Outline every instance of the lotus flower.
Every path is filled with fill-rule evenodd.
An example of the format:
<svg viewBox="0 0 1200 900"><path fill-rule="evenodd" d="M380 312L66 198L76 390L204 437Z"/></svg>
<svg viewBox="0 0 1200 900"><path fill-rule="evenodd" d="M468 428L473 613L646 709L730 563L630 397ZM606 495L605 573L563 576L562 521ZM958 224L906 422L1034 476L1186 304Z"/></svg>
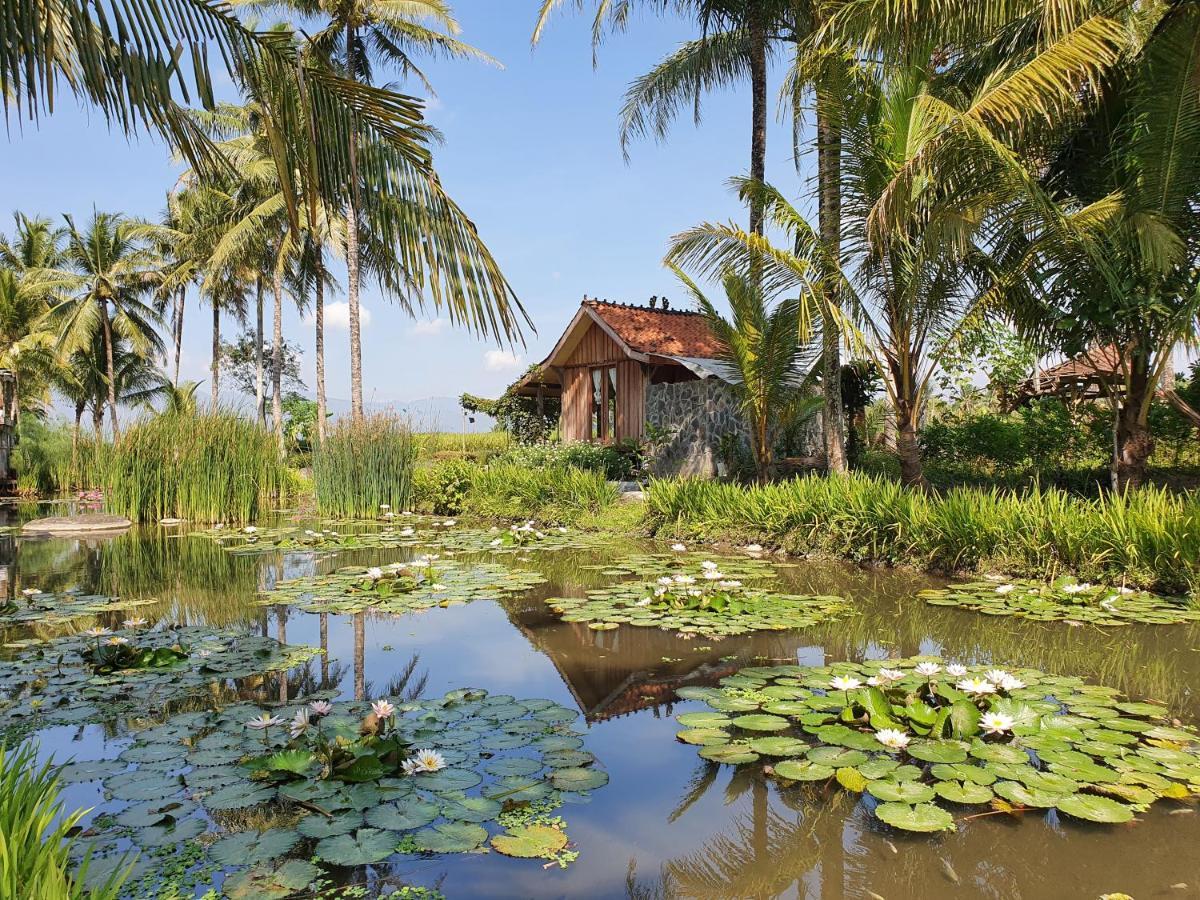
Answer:
<svg viewBox="0 0 1200 900"><path fill-rule="evenodd" d="M412 774L424 772L435 772L445 768L447 764L442 754L435 750L429 749L419 749L411 757L403 763L404 774Z"/></svg>
<svg viewBox="0 0 1200 900"><path fill-rule="evenodd" d="M936 675L941 671L941 665L930 662L923 662L916 666L916 672L921 675L927 678L931 678Z"/></svg>
<svg viewBox="0 0 1200 900"><path fill-rule="evenodd" d="M372 703L372 711L379 719L387 719L393 716L395 712L395 706L386 700L379 700Z"/></svg>
<svg viewBox="0 0 1200 900"><path fill-rule="evenodd" d="M1022 680L1011 675L1006 675L1004 679L999 683L999 687L1006 691L1014 691L1025 687L1027 685Z"/></svg>
<svg viewBox="0 0 1200 900"><path fill-rule="evenodd" d="M1015 585L1010 583L998 585L995 589L995 592L999 594L1007 594L1011 592L1015 589Z"/></svg>
<svg viewBox="0 0 1200 900"><path fill-rule="evenodd" d="M97 638L112 634L111 633L110 629L102 627L92 627L83 632L86 636Z"/></svg>
<svg viewBox="0 0 1200 900"><path fill-rule="evenodd" d="M877 675L880 681L884 683L901 680L905 677L905 673L901 670L891 669L880 669Z"/></svg>
<svg viewBox="0 0 1200 900"><path fill-rule="evenodd" d="M312 714L318 717L323 717L329 715L332 711L333 707L328 701L322 700L317 700L309 703L308 707Z"/></svg>
<svg viewBox="0 0 1200 900"><path fill-rule="evenodd" d="M957 689L967 693L978 695L982 695L995 693L996 688L989 680L976 678L977 679L965 679L958 682L955 686Z"/></svg>
<svg viewBox="0 0 1200 900"><path fill-rule="evenodd" d="M383 576L383 570L379 567L371 567L366 570L366 576L373 581L379 581Z"/></svg>
<svg viewBox="0 0 1200 900"><path fill-rule="evenodd" d="M957 678L961 678L967 674L967 670L966 666L959 664L951 664L946 666L946 671L949 676Z"/></svg>
<svg viewBox="0 0 1200 900"><path fill-rule="evenodd" d="M999 734L1011 730L1015 720L1010 716L1001 713L989 712L981 716L980 723L985 733L990 734Z"/></svg>
<svg viewBox="0 0 1200 900"><path fill-rule="evenodd" d="M105 643L109 645L118 646L130 643L129 639L122 636L115 636L109 638Z"/></svg>
<svg viewBox="0 0 1200 900"><path fill-rule="evenodd" d="M265 730L269 728L283 724L283 719L277 716L272 716L264 713L259 716L249 720L245 723L247 727L256 730Z"/></svg>
<svg viewBox="0 0 1200 900"><path fill-rule="evenodd" d="M671 546L671 550L678 553L686 552L687 549L685 545L681 543L676 543Z"/></svg>
<svg viewBox="0 0 1200 900"><path fill-rule="evenodd" d="M863 682L859 679L847 676L836 676L830 680L830 686L836 690L847 691L856 689L862 686Z"/></svg>
<svg viewBox="0 0 1200 900"><path fill-rule="evenodd" d="M896 729L881 729L875 733L876 740L885 747L891 750L902 750L908 745L911 739L907 734L900 730Z"/></svg>
<svg viewBox="0 0 1200 900"><path fill-rule="evenodd" d="M308 709L303 708L298 710L294 718L289 724L289 731L290 735L294 740L306 732L310 725L310 718Z"/></svg>
<svg viewBox="0 0 1200 900"><path fill-rule="evenodd" d="M998 685L1002 683L1004 679L1010 677L1009 673L1004 670L998 669L991 669L985 673L985 678L994 684Z"/></svg>

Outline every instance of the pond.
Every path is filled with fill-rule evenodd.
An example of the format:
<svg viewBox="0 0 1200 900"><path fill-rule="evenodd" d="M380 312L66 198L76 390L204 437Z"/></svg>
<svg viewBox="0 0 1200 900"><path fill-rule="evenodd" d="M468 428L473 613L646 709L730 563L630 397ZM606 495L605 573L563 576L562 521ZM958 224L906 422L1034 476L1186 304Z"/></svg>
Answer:
<svg viewBox="0 0 1200 900"><path fill-rule="evenodd" d="M285 678L243 679L239 696L268 703L327 688L336 699L438 697L458 688L482 688L494 695L546 699L581 714L574 724L609 783L558 809L578 857L565 866L491 853L396 855L380 866L335 869L339 882L425 886L450 897L883 897L1093 898L1111 892L1150 896L1200 896L1200 818L1188 804L1158 803L1126 825L1095 825L1046 811L958 818L956 833L925 835L895 831L869 814L860 798L827 784L780 785L755 766L716 766L676 739L676 715L708 708L675 693L683 687L708 686L746 666L809 665L932 654L963 663L1034 668L1108 684L1136 699L1166 703L1186 725L1200 721L1200 627L1194 624L1107 628L1027 621L926 604L915 593L936 584L927 577L827 563L797 562L779 573L789 593L846 597L854 613L799 630L685 636L655 628L589 628L586 622L564 622L545 599L578 596L615 582L598 564L655 548L618 540L613 546L474 557L541 575L542 583L493 599L399 614L308 612L298 606L260 606L259 594L282 580L331 572L341 566L385 566L417 555L416 547L369 548L319 554L293 550L232 554L209 537L149 526L108 539L0 539L6 596L31 588L154 600L136 611L152 621L240 630L326 651ZM42 756L64 761L114 758L133 744L132 733L156 724L130 715L100 724L83 721L38 730ZM65 787L68 807L92 807L83 824L128 808L94 780ZM4 642L57 633L52 625L8 626ZM120 628L121 613L100 612L84 622Z"/></svg>

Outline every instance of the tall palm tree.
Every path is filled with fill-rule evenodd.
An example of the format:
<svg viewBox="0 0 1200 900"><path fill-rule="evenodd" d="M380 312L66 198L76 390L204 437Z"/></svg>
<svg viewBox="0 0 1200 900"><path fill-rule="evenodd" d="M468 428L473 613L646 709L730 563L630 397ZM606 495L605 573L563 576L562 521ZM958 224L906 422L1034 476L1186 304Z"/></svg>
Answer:
<svg viewBox="0 0 1200 900"><path fill-rule="evenodd" d="M163 344L157 330L162 320L147 300L159 278L160 259L136 236L139 224L114 213L95 212L86 229L80 232L72 218L66 217L67 229L62 263L58 267L31 271L28 276L37 286L54 292L59 298L43 317L46 326L58 332L60 353L63 358L92 344L100 334L105 360L106 392L114 438L119 442L118 396L114 348L118 337L128 342L132 352L143 357L163 354Z"/></svg>
<svg viewBox="0 0 1200 900"><path fill-rule="evenodd" d="M726 319L695 283L679 270L674 270L689 291L721 346L721 358L735 375L732 387L738 399L747 423L759 481L768 481L773 461L773 447L777 429L786 424L802 410L811 410L811 399L802 389L803 377L799 370L807 347L800 341L802 305L799 297L787 298L771 303L754 279L728 272L721 279L733 319Z"/></svg>

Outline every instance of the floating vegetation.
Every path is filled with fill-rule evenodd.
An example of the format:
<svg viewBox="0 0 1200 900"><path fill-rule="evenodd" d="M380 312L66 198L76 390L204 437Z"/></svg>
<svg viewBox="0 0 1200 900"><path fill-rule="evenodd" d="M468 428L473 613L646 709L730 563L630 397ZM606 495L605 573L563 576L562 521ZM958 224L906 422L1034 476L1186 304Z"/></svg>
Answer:
<svg viewBox="0 0 1200 900"><path fill-rule="evenodd" d="M466 853L488 848L513 857L549 859L563 865L573 858L563 820L550 815L568 794L578 803L609 780L569 726L578 714L549 700L520 700L479 690L457 690L437 699L412 702L334 703L320 700L268 710L242 703L219 711L183 713L139 734L117 760L72 763L61 770L65 781L101 780L109 797L130 804L90 841L100 870L122 858L123 838L142 850L137 874L148 893L172 854L156 853L180 845L208 847L194 862L195 873L234 870L223 884L228 897L288 896L321 877L316 860L335 866L373 865L400 854ZM241 829L219 830L234 821Z"/></svg>
<svg viewBox="0 0 1200 900"><path fill-rule="evenodd" d="M1008 615L1039 621L1064 621L1109 626L1135 624L1173 624L1200 621L1200 609L1187 606L1185 600L1177 600L1145 591L1080 582L1070 578L1063 578L1049 584L1023 580L1004 582L990 580L921 591L918 595L931 605L960 607L990 615Z"/></svg>
<svg viewBox="0 0 1200 900"><path fill-rule="evenodd" d="M619 583L609 588L588 591L585 598L551 598L546 601L565 621L584 622L593 630L612 630L623 624L677 631L682 634L718 637L760 630L783 630L806 627L837 618L852 611L849 603L841 597L779 594L747 586L731 572L722 571L724 565L706 559L691 573L684 569L673 575L662 575L656 581ZM613 568L603 570L613 574L630 570Z"/></svg>
<svg viewBox="0 0 1200 900"><path fill-rule="evenodd" d="M789 782L837 781L844 789L861 794L878 819L900 829L923 832L955 829L951 809L983 805L1004 813L1054 809L1074 818L1103 823L1125 823L1160 798L1183 800L1200 793L1200 734L1175 725L1166 709L1156 704L1121 701L1120 691L1030 669L1004 670L949 664L928 657L817 667L786 666L748 668L722 680L722 688L690 687L679 689L680 697L705 701L713 711L681 713L679 740L697 746L702 758L739 766L769 760L773 776Z"/></svg>
<svg viewBox="0 0 1200 900"><path fill-rule="evenodd" d="M156 603L153 599L126 599L96 594L86 594L78 590L69 590L57 593L45 592L35 589L24 589L16 598L0 603L0 626L35 623L45 625L63 624L77 618L127 610Z"/></svg>
<svg viewBox="0 0 1200 900"><path fill-rule="evenodd" d="M525 591L546 581L540 574L530 571L515 571L494 563L461 563L433 556L422 556L409 563L398 563L382 567L344 567L328 575L294 579L280 582L259 601L264 605L284 604L295 605L308 612L329 613L352 613L367 609L393 613L404 613L462 604L479 599L496 599Z"/></svg>
<svg viewBox="0 0 1200 900"><path fill-rule="evenodd" d="M417 547L436 536L437 529L451 528L456 524L454 520L427 521L414 516L403 520L406 524L385 526L377 530L345 532L338 529L349 527L360 528L361 522L327 523L335 527L317 530L292 526L230 528L221 526L193 533L216 541L224 550L239 555L254 555L277 552L307 552L330 553L360 549L393 549L405 547Z"/></svg>
<svg viewBox="0 0 1200 900"><path fill-rule="evenodd" d="M0 731L17 726L35 727L105 721L128 715L147 715L180 698L200 691L215 682L289 669L316 655L314 648L282 645L273 639L249 634L230 634L201 626L148 631L128 629L114 633L102 628L45 642L27 641L15 645L23 651L19 658L0 662Z"/></svg>
<svg viewBox="0 0 1200 900"><path fill-rule="evenodd" d="M484 530L476 529L444 531L427 542L427 546L434 546L447 552L472 553L511 554L565 550L599 550L611 548L612 538L564 526L545 526L544 530L528 521L520 525L514 524L505 529L495 527Z"/></svg>
<svg viewBox="0 0 1200 900"><path fill-rule="evenodd" d="M600 571L605 576L625 576L634 575L646 578L659 578L665 576L702 574L709 570L705 564L715 562L720 572L728 579L763 583L774 580L777 574L776 567L767 561L749 557L716 557L681 551L670 554L656 553L629 554L606 564L586 565L580 568Z"/></svg>

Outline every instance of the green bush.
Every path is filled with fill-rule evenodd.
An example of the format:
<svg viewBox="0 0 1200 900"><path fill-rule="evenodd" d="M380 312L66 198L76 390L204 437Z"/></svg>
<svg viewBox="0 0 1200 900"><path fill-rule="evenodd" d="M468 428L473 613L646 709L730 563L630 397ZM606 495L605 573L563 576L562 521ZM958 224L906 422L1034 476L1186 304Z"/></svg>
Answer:
<svg viewBox="0 0 1200 900"><path fill-rule="evenodd" d="M405 422L392 416L381 415L368 418L359 423L341 419L327 434L325 441L313 454L313 478L317 509L323 515L340 518L377 518L383 505L400 511L410 505L413 493L413 471L418 452L417 441Z"/></svg>
<svg viewBox="0 0 1200 900"><path fill-rule="evenodd" d="M750 540L781 547L791 553L820 553L862 560L914 565L950 573L992 569L1039 577L1071 572L1083 577L1135 584L1168 592L1200 591L1200 498L1148 487L1126 494L1087 499L1056 489L1034 489L1023 492L962 487L940 495L914 492L886 478L857 474L838 477L811 476L752 488L686 479L652 480L647 493L647 519L656 530L678 536Z"/></svg>
<svg viewBox="0 0 1200 900"><path fill-rule="evenodd" d="M574 442L567 444L544 443L516 446L496 458L495 462L511 464L532 468L561 467L572 467L602 473L607 479L620 481L632 479L640 463L640 455L636 445L624 443L615 445L607 445L584 442Z"/></svg>
<svg viewBox="0 0 1200 900"><path fill-rule="evenodd" d="M126 431L101 468L106 506L110 512L143 522L175 517L200 522L247 522L255 520L283 490L287 476L272 435L256 423L230 412L220 411L200 414L168 413L145 419Z"/></svg>
<svg viewBox="0 0 1200 900"><path fill-rule="evenodd" d="M413 487L413 505L423 510L439 515L459 515L463 511L475 466L467 462L459 460L452 460L419 467L414 471Z"/></svg>

